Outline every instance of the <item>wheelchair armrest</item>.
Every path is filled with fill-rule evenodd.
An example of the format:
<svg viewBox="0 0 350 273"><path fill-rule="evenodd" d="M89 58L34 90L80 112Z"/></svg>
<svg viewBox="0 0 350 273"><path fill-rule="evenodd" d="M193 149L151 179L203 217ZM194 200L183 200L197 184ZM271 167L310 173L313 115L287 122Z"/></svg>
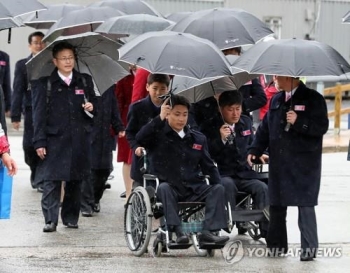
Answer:
<svg viewBox="0 0 350 273"><path fill-rule="evenodd" d="M149 174L145 174L143 175L144 179L149 180L156 180L158 177L155 175Z"/></svg>

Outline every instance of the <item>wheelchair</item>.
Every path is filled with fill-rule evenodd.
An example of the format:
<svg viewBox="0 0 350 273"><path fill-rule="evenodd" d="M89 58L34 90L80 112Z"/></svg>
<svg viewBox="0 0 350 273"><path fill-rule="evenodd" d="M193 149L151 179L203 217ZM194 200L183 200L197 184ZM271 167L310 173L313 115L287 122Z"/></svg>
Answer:
<svg viewBox="0 0 350 273"><path fill-rule="evenodd" d="M146 152L144 149L143 154L143 186L139 186L134 189L130 195L125 206L124 223L124 233L127 244L133 255L137 256L141 256L148 251L148 247L151 239L152 234L156 233L152 248L152 254L156 257L160 257L162 253L168 253L172 249L187 249L193 246L197 254L202 257L213 257L215 254L215 249L222 249L226 244L207 243L203 244L197 239L197 234L202 231L205 211L205 202L179 202L179 216L182 221L182 226L183 232L189 234L190 240L188 244L178 244L172 240L172 232L167 230L166 220L162 212L162 204L156 200L156 190L159 184L159 180L157 176L145 173L147 169L147 163ZM160 226L156 232L152 232L152 219L160 219ZM152 181L156 183L155 188L151 186L146 186ZM232 227L232 222L230 219L227 224ZM232 211L229 206L227 211Z"/></svg>
<svg viewBox="0 0 350 273"><path fill-rule="evenodd" d="M251 194L245 192L239 191L237 198L237 203L234 212L232 216L232 222L239 223L238 226L239 233L245 233L245 230L253 240L257 241L263 237L260 231L260 223L264 221L268 221L267 217L264 215L263 210L258 210L254 208L254 203ZM253 170L259 173L259 180L260 180L268 185L268 164L261 164L257 163L253 165ZM244 231L240 232L240 229Z"/></svg>

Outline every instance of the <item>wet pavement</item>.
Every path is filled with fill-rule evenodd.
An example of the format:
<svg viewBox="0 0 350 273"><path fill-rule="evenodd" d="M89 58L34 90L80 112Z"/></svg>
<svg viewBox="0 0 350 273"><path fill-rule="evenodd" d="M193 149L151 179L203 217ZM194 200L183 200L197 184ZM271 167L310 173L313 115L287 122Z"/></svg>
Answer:
<svg viewBox="0 0 350 273"><path fill-rule="evenodd" d="M112 188L106 191L101 203L101 212L90 218L81 217L79 223L79 229L66 229L60 222L56 233L42 233L44 223L40 204L41 194L32 189L29 182L29 168L24 164L20 133L10 133L11 154L19 164L19 173L14 179L12 203L12 214L10 220L0 220L0 273L25 272L168 272L326 272L345 272L350 265L350 219L349 215L350 207L350 175L349 168L350 162L346 161L346 153L324 153L323 158L323 168L321 189L317 213L320 247L324 251L337 251L341 253L341 257L318 257L314 262L302 263L290 253L289 257L279 258L269 258L264 256L265 240L254 241L247 235L237 235L236 229L232 232L230 243L240 241L244 245L245 253L238 253L231 264L225 261L224 257L228 257L228 252L223 253L218 249L214 257L198 257L193 247L186 250L174 250L157 258L152 257L151 250L141 258L134 257L126 246L123 231L124 212L123 208L124 200L118 197L123 190L123 185L121 173L121 164L114 163L115 168L113 172L114 178L111 182ZM288 233L291 252L299 247L300 236L297 224L297 208L288 208ZM255 249L254 253L249 258L249 252Z"/></svg>

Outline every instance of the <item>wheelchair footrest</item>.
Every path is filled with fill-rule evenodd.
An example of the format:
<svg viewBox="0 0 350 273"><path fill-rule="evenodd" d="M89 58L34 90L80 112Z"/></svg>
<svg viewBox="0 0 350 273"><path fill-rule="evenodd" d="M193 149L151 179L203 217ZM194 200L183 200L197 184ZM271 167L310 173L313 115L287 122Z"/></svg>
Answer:
<svg viewBox="0 0 350 273"><path fill-rule="evenodd" d="M201 244L199 241L199 248L202 249L221 249L225 246L226 242L224 243L205 243Z"/></svg>
<svg viewBox="0 0 350 273"><path fill-rule="evenodd" d="M193 245L191 243L187 244L178 244L175 242L169 242L168 247L170 249L187 249Z"/></svg>

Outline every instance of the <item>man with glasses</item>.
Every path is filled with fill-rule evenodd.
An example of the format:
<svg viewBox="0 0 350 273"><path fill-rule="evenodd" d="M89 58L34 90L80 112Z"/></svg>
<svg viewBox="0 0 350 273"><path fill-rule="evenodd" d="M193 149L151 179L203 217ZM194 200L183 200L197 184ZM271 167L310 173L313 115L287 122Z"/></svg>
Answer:
<svg viewBox="0 0 350 273"><path fill-rule="evenodd" d="M23 146L25 163L30 167L31 173L30 180L32 188L36 188L39 192L43 192L40 185L34 183L36 170L38 163L40 159L37 155L32 143L33 135L32 104L31 87L28 81L26 63L28 61L45 47L45 44L42 40L44 35L41 31L31 33L28 37L28 46L31 54L26 58L20 60L16 63L14 76L12 100L11 111L11 117L12 125L15 130L19 130L22 113L24 116L24 127L23 140L22 144Z"/></svg>
<svg viewBox="0 0 350 273"><path fill-rule="evenodd" d="M74 71L75 57L75 48L67 42L59 42L52 48L53 60L56 67L50 76L31 82L32 87L34 135L33 144L40 159L35 177L35 181L43 181L42 208L45 220L44 232L55 232L57 227L60 204L61 181L66 181L61 213L62 224L69 228L77 229L81 202L81 182L89 177L91 168L90 159L90 140L93 123L94 110L96 102L96 98L91 76Z"/></svg>

